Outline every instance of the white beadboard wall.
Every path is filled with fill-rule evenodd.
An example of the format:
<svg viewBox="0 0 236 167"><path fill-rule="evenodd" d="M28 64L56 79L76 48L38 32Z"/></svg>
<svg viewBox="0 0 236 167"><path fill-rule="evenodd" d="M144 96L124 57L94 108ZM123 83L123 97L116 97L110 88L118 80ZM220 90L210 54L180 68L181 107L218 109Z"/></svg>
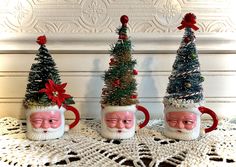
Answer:
<svg viewBox="0 0 236 167"><path fill-rule="evenodd" d="M2 0L0 4L0 117L12 116L21 119L25 118L22 102L25 93L29 70L34 61L35 55L39 46L35 41L38 35L45 34L48 38L47 47L54 59L60 72L62 82L68 82L67 91L74 97L76 102L75 107L79 109L82 118L100 118L100 96L103 85L102 75L109 66L109 53L110 45L116 41L117 37L115 30L120 25L119 18L123 13L130 17L129 25L129 34L134 44L133 57L138 60L136 68L139 72L137 79L140 104L144 106L149 110L152 119L162 118L163 107L162 100L165 93L172 67L183 33L176 29L186 12L192 12L196 14L199 31L195 34L197 38L196 44L198 50L202 73L205 78L204 85L205 106L214 110L220 118L229 118L236 117L236 70L236 18L233 7L235 2L231 0L201 0L195 1L187 0L84 0ZM73 114L67 113L67 119L73 118ZM142 118L142 113L137 115Z"/></svg>

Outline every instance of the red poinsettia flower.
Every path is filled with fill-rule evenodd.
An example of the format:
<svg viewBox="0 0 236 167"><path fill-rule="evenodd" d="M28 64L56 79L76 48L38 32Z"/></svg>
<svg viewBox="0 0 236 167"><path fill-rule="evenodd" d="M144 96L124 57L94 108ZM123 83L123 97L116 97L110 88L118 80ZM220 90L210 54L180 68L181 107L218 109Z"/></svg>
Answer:
<svg viewBox="0 0 236 167"><path fill-rule="evenodd" d="M45 87L47 88L44 88L38 91L41 93L46 93L47 97L53 101L51 102L55 102L60 108L62 104L66 99L67 99L71 97L70 95L66 94L65 95L65 90L64 88L66 87L67 83L59 84L55 84L53 80L49 79L48 81L49 82L45 84Z"/></svg>
<svg viewBox="0 0 236 167"><path fill-rule="evenodd" d="M47 40L45 34L44 36L40 36L38 37L36 42L40 45L42 45L46 44Z"/></svg>

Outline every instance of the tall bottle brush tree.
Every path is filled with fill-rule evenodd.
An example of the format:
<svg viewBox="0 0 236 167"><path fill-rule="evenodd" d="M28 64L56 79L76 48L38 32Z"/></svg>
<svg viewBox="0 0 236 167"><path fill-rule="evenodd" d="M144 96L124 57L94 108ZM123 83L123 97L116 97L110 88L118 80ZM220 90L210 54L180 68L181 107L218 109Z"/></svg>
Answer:
<svg viewBox="0 0 236 167"><path fill-rule="evenodd" d="M200 66L199 62L198 55L195 43L195 36L192 30L198 30L198 27L195 26L196 20L196 16L191 13L187 13L182 21L182 25L177 28L181 29L185 28L185 32L180 45L179 49L177 51L177 55L174 63L172 68L172 72L169 78L169 83L167 89L168 95L163 99L169 99L170 101L178 99L186 102L195 103L201 102L203 99L203 92L202 83L204 80L200 72Z"/></svg>
<svg viewBox="0 0 236 167"><path fill-rule="evenodd" d="M110 53L111 59L110 57L109 69L105 73L103 77L105 85L102 91L102 98L101 103L102 105L123 106L130 105L138 103L136 90L137 84L135 79L135 75L139 72L134 68L136 64L136 60L132 59L132 45L131 41L127 35L127 29L128 17L124 14L120 19L122 26L118 28L117 33L119 36L118 40L111 48Z"/></svg>
<svg viewBox="0 0 236 167"><path fill-rule="evenodd" d="M29 74L27 87L26 88L26 92L24 101L24 105L26 108L37 105L44 106L52 105L52 103L48 98L46 94L38 92L45 87L45 84L49 82L48 81L50 78L56 84L61 84L61 80L60 77L59 72L57 69L56 64L53 59L45 45L47 41L46 36L39 36L36 41L40 46L40 47L37 52L35 60L36 62L32 64ZM73 104L75 102L71 99L73 98L68 98L65 103L69 104Z"/></svg>

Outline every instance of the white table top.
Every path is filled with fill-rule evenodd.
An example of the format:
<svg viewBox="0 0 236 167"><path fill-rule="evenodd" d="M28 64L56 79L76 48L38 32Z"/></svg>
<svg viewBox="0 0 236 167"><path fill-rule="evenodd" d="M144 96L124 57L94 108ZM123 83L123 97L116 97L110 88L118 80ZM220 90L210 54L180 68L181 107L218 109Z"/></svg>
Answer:
<svg viewBox="0 0 236 167"><path fill-rule="evenodd" d="M162 135L163 126L162 121L158 120L151 121L146 127L138 131L133 138L125 140L111 140L103 138L99 135L100 125L99 121L93 120L82 120L77 127L72 130L59 139L44 141L31 141L25 138L26 127L24 122L10 117L0 119L0 167L15 166L24 166L29 167L40 166L93 167L104 167L129 166L142 167L147 166L166 167L181 166L185 167L194 166L210 166L217 167L236 166L236 125L227 121L221 121L217 129L196 140L190 141L184 141L169 139ZM207 125L207 121L202 124Z"/></svg>

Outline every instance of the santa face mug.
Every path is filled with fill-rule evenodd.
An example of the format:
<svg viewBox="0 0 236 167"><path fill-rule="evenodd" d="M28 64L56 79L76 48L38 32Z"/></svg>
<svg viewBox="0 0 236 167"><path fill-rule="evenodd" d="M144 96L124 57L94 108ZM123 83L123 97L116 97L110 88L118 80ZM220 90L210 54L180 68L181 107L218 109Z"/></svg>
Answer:
<svg viewBox="0 0 236 167"><path fill-rule="evenodd" d="M144 122L138 125L138 128L142 128L146 126L148 123L150 118L149 113L147 109L139 105L132 105L128 106L104 106L102 107L101 116L101 135L106 138L113 139L127 139L133 137L135 133L136 127L136 118L135 113L136 111L140 111L144 113L145 117L145 118Z"/></svg>
<svg viewBox="0 0 236 167"><path fill-rule="evenodd" d="M46 140L59 138L63 136L64 132L69 130L76 126L78 123L80 118L79 113L77 109L71 106L62 107L61 105L60 109L56 104L55 106L51 106L43 107L40 106L29 109L26 111L27 121L27 129L26 136L28 139L35 140ZM66 111L70 111L74 112L75 118L74 122L69 125L65 125L65 121L64 112Z"/></svg>
<svg viewBox="0 0 236 167"><path fill-rule="evenodd" d="M190 140L197 139L202 134L210 132L216 128L218 124L218 120L217 116L213 111L208 108L201 106L202 107L188 108L176 108L168 107L168 108L164 110L165 116L165 121L164 119L165 124L164 131L164 135L170 138L185 140ZM212 117L213 123L210 127L205 129L201 129L201 115L205 113L208 114Z"/></svg>

